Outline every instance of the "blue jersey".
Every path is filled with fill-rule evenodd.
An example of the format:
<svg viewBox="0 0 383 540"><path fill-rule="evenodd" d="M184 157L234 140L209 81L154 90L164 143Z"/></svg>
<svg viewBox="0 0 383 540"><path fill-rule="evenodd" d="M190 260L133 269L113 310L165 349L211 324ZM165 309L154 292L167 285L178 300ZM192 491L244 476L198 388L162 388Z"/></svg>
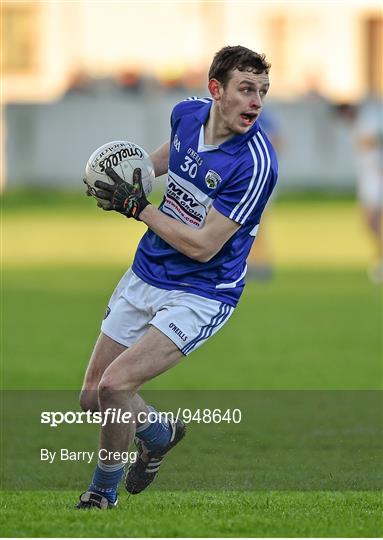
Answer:
<svg viewBox="0 0 383 540"><path fill-rule="evenodd" d="M275 185L277 178L277 160L272 145L256 121L246 134L234 136L219 146L204 145L204 125L207 121L212 103L211 99L189 98L174 107L171 118L171 133L168 178L164 198L159 209L165 214L175 220L195 228L202 227L211 207L241 226L209 262L199 262L179 252L149 229L140 241L133 264L133 271L144 281L158 288L184 291L223 302L232 306L236 305L244 287L246 270L246 259L256 235L262 213Z"/></svg>

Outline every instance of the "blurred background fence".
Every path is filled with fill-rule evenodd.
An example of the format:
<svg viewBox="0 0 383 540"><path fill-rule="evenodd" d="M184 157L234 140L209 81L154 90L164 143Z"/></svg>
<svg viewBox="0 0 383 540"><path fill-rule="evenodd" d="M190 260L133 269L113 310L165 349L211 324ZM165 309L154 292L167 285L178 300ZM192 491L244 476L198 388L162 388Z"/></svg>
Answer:
<svg viewBox="0 0 383 540"><path fill-rule="evenodd" d="M172 106L190 94L175 91L165 94L145 96L107 95L100 96L70 95L56 102L48 104L9 104L6 110L7 140L6 160L8 165L7 186L12 187L23 185L58 186L62 188L80 187L86 160L95 148L111 140L131 140L151 151L169 137L169 119ZM298 188L352 189L355 181L354 145L349 123L337 114L336 109L324 100L313 102L302 100L288 103L275 101L268 105L268 112L272 112L278 120L278 134L282 142L279 154L280 162L281 189Z"/></svg>

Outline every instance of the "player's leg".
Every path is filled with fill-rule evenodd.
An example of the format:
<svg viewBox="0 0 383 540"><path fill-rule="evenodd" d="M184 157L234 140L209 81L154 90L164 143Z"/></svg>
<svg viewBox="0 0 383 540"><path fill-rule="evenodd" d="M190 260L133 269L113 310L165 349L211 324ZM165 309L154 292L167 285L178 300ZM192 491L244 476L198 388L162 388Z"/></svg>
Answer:
<svg viewBox="0 0 383 540"><path fill-rule="evenodd" d="M148 285L137 278L132 271L128 270L117 285L110 299L101 328L102 332L96 344L85 376L80 398L82 409L96 411L100 409L98 390L99 383L108 367L114 363L116 359L144 335L153 316L146 301ZM99 507L108 507L115 502L116 494L116 487L123 474L124 463L120 460L117 464L106 463L98 459L96 470L87 492L81 496L78 508ZM149 413L149 409L141 398L136 393L129 402L136 416L141 412ZM137 421L133 427L140 427ZM127 429L126 423L122 428Z"/></svg>
<svg viewBox="0 0 383 540"><path fill-rule="evenodd" d="M148 331L133 345L118 355L105 370L101 378L98 388L98 397L100 409L106 419L108 410L119 410L126 419L128 414L131 421L127 423L108 421L101 428L99 451L99 461L92 482L87 491L80 498L79 508L94 506L107 508L116 504L117 498L117 486L123 475L124 465L120 455L126 451L133 440L136 433L137 404L137 390L145 383L176 364L183 356L178 347L166 336L156 328L150 327ZM147 424L138 436L144 438L150 449L156 451L167 451L183 437L184 431L183 425L179 423L178 431L176 426L157 418L156 421Z"/></svg>
<svg viewBox="0 0 383 540"><path fill-rule="evenodd" d="M362 211L364 220L375 245L377 260L373 262L368 272L370 279L374 282L379 283L383 283L383 232L382 225L383 203L383 184L381 172L378 168L367 169L358 177L358 196Z"/></svg>
<svg viewBox="0 0 383 540"><path fill-rule="evenodd" d="M98 338L91 356L84 378L82 389L80 395L80 406L85 411L89 410L94 412L99 410L98 391L98 387L101 379L105 371L112 362L123 352L128 348L122 345L101 332ZM147 406L142 398L137 393L133 403L136 419L139 412L148 412Z"/></svg>
<svg viewBox="0 0 383 540"><path fill-rule="evenodd" d="M146 334L142 337L131 347L119 355L116 359L105 371L99 384L98 391L101 413L113 407L129 414L131 418L135 420L134 400L138 390L145 383L177 364L183 356L177 346L166 336L156 328L150 327ZM100 448L106 448L111 452L123 452L134 439L136 424L108 423L101 429ZM119 460L112 457L104 462L112 464Z"/></svg>
<svg viewBox="0 0 383 540"><path fill-rule="evenodd" d="M382 226L382 210L379 208L364 208L365 221L366 221L368 227L372 233L376 242L378 255L382 255L382 237L383 233Z"/></svg>
<svg viewBox="0 0 383 540"><path fill-rule="evenodd" d="M187 356L203 344L222 328L232 314L234 308L221 302L178 291L159 293L159 309L151 322L152 325L171 340L183 355ZM171 432L170 439L166 440L165 435L153 446L152 441L158 424L149 424L144 430L137 433L139 454L137 461L130 466L126 479L126 488L129 493L136 494L147 488L154 479L158 472L165 454L175 446L185 435L185 427L181 419L170 424ZM175 350L176 360L178 355Z"/></svg>
<svg viewBox="0 0 383 540"><path fill-rule="evenodd" d="M154 288L133 276L133 286L125 289L112 308L102 327L102 331L130 347L117 356L104 371L98 387L98 397L101 411L106 412L108 408L120 409L133 415L137 389L145 383L176 364L184 355L188 355L212 337L226 322L230 317L234 308L227 304L179 291L168 291ZM139 456L136 463L131 465L126 481L126 487L130 493L138 493L147 487L157 474L163 455L181 440L185 432L183 422L171 423L158 416L152 419L137 429L135 434L138 440ZM89 495L89 491L96 491L95 497L101 498L88 506L109 507L116 498L117 486L123 474L124 463L118 462L118 458L112 455L108 461L99 462L90 488L80 499L79 508L87 507L86 499ZM108 453L125 451L134 434L136 424L132 426L108 423L102 431L100 445ZM140 317L145 310L145 317L151 313L150 318L143 321ZM133 341L133 334L138 338Z"/></svg>
<svg viewBox="0 0 383 540"><path fill-rule="evenodd" d="M376 250L376 261L369 270L369 275L371 280L376 283L383 283L383 238L382 215L382 209L378 207L368 207L364 206L363 211L364 219L375 244Z"/></svg>

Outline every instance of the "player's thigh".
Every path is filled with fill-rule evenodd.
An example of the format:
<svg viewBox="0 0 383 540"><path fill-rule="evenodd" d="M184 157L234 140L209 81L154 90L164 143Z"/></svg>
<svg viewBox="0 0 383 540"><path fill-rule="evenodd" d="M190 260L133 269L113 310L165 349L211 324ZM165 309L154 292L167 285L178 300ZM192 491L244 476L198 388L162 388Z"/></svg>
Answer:
<svg viewBox="0 0 383 540"><path fill-rule="evenodd" d="M150 326L144 335L133 345L128 349L121 353L109 367L105 371L99 386L99 396L101 392L119 391L129 391L134 393L144 384L177 364L184 356L180 350L173 341L154 326Z"/></svg>
<svg viewBox="0 0 383 540"><path fill-rule="evenodd" d="M128 348L101 332L98 338L93 351L85 374L83 386L92 389L97 389L98 384L106 368L123 352Z"/></svg>

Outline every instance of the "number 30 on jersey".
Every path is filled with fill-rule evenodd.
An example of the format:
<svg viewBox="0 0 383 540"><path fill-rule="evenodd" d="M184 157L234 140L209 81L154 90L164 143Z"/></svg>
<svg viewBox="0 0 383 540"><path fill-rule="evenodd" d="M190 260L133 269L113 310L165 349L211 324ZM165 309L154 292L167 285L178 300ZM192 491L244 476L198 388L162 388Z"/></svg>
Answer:
<svg viewBox="0 0 383 540"><path fill-rule="evenodd" d="M198 170L198 166L189 156L185 156L185 160L184 164L180 166L181 170L188 173L189 176L194 179L196 176Z"/></svg>

